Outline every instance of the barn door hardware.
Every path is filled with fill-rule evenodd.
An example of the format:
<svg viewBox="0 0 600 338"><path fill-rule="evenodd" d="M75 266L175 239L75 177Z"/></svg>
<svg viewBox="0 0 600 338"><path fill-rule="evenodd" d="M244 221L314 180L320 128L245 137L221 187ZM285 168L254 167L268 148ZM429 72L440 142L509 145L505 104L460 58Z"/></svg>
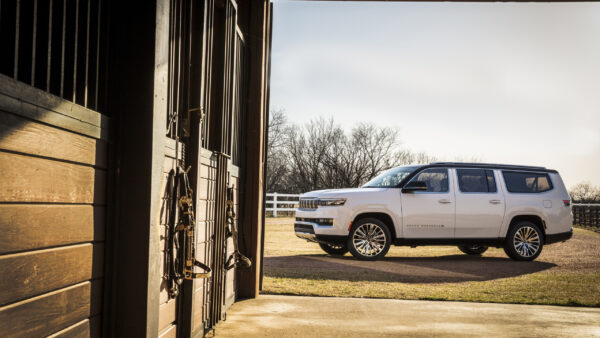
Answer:
<svg viewBox="0 0 600 338"><path fill-rule="evenodd" d="M250 259L242 254L241 253L238 248L238 233L237 224L235 221L235 213L233 204L234 200L234 186L232 186L227 188L226 213L226 217L227 231L226 238L233 237L233 241L234 251L228 258L225 265L225 269L228 270L237 267L249 268L252 264Z"/></svg>
<svg viewBox="0 0 600 338"><path fill-rule="evenodd" d="M212 274L211 268L205 264L196 260L195 243L195 221L193 205L193 192L191 188L188 176L191 166L185 171L179 164L175 170L171 170L169 174L170 187L172 187L172 192L170 193L172 205L171 205L168 223L169 228L167 258L168 272L166 277L169 282L169 294L172 299L178 295L180 286L184 279L209 278ZM202 269L204 272L195 272L196 267Z"/></svg>

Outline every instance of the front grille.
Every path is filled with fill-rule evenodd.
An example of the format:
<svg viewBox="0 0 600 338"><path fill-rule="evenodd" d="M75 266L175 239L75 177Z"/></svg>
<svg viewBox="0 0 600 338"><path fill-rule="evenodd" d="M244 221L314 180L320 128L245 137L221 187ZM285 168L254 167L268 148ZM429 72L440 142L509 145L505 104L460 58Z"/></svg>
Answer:
<svg viewBox="0 0 600 338"><path fill-rule="evenodd" d="M317 209L318 205L318 200L313 198L314 199L300 199L299 204L299 208L302 209Z"/></svg>
<svg viewBox="0 0 600 338"><path fill-rule="evenodd" d="M314 230L312 225L303 224L295 223L294 226L295 232L300 232L305 233L314 234Z"/></svg>
<svg viewBox="0 0 600 338"><path fill-rule="evenodd" d="M333 219L331 218L310 218L296 217L296 221L306 222L315 223L321 226L333 226Z"/></svg>

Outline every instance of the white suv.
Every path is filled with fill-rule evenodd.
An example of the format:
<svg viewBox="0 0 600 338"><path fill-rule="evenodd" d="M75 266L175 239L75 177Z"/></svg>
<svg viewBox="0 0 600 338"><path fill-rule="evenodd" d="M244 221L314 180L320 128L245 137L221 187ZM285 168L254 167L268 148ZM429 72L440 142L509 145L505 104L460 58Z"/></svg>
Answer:
<svg viewBox="0 0 600 338"><path fill-rule="evenodd" d="M566 240L572 237L572 216L569 195L562 180L557 171L540 167L471 163L434 162L428 165L401 166L391 169L381 174L360 188L323 190L310 192L301 196L294 226L297 237L320 243L322 250L334 255L343 255L349 250L354 257L363 260L375 260L384 257L391 245L457 245L465 254L480 255L490 246L503 247L507 255L513 259L525 261L535 259L541 252L544 245Z"/></svg>

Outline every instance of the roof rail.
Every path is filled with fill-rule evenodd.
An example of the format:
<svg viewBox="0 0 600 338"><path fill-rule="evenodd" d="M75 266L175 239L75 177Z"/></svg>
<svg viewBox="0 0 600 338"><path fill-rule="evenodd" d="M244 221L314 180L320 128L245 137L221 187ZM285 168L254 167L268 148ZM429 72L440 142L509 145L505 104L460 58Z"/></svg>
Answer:
<svg viewBox="0 0 600 338"><path fill-rule="evenodd" d="M464 162L431 162L430 165L440 165L461 166L465 166L488 167L500 168L511 169L529 169L544 170L548 169L545 167L537 166L515 165L504 164L486 163Z"/></svg>

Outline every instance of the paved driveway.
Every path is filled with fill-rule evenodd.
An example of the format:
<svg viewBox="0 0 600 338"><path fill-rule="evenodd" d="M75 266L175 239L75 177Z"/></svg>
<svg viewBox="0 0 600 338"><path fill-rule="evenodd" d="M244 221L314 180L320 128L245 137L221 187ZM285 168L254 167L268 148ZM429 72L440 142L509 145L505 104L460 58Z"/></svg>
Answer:
<svg viewBox="0 0 600 338"><path fill-rule="evenodd" d="M218 324L215 333L216 337L283 337L287 336L306 337L330 336L338 337L397 336L401 335L416 336L473 336L538 337L562 336L567 337L600 336L600 309L594 308L482 303L342 298L261 295L258 299L237 302L228 310L227 320Z"/></svg>

